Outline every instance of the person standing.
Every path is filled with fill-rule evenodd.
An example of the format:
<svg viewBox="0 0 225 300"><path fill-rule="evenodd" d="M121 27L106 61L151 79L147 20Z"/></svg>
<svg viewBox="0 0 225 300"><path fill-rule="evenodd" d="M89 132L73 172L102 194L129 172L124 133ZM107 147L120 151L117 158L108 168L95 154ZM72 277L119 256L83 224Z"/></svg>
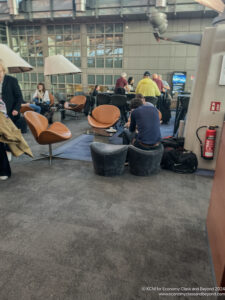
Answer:
<svg viewBox="0 0 225 300"><path fill-rule="evenodd" d="M163 86L163 92L166 92L170 90L170 86L169 86L168 82L162 79L162 75L158 75L158 79L162 80Z"/></svg>
<svg viewBox="0 0 225 300"><path fill-rule="evenodd" d="M134 86L134 78L133 77L129 77L128 80L128 84L129 92L134 92L135 91Z"/></svg>
<svg viewBox="0 0 225 300"><path fill-rule="evenodd" d="M20 117L20 111L21 103L23 102L23 98L21 90L18 83L17 79L11 76L7 75L7 69L3 61L4 60L0 60L0 113L8 117L15 123ZM11 159L11 152L8 152L8 157L7 154L5 144L0 142L0 180L4 180L8 179L11 175L11 171L9 163ZM8 158L9 155L9 159Z"/></svg>
<svg viewBox="0 0 225 300"><path fill-rule="evenodd" d="M166 81L162 80L162 76L160 75L158 75L158 79L161 79L163 84L163 90L160 98L158 102L158 108L162 113L162 120L163 124L168 124L169 121L171 117L171 109L170 111L171 101L172 99L170 93L169 94L170 87L168 83Z"/></svg>
<svg viewBox="0 0 225 300"><path fill-rule="evenodd" d="M156 83L161 93L162 91L163 93L163 84L162 80L158 77L158 73L157 75L156 73L152 75L152 78Z"/></svg>
<svg viewBox="0 0 225 300"><path fill-rule="evenodd" d="M7 75L7 69L4 64L4 63L1 59L0 62L0 99L2 99L6 106L7 114L12 120L15 123L20 117L20 111L21 103L23 102L23 98L21 90L17 79L14 77Z"/></svg>
<svg viewBox="0 0 225 300"><path fill-rule="evenodd" d="M161 95L160 90L159 90L157 85L150 77L150 72L148 71L147 70L144 74L143 79L138 82L135 93L137 94L141 94L147 99L145 100L154 104L152 105L155 105L157 101L157 99L156 97Z"/></svg>
<svg viewBox="0 0 225 300"><path fill-rule="evenodd" d="M117 79L115 87L115 93L117 93L117 89L119 88L123 88L124 90L129 92L128 83L126 79L127 75L125 72L122 72L121 75L121 77Z"/></svg>
<svg viewBox="0 0 225 300"><path fill-rule="evenodd" d="M95 86L92 92L90 92L90 94L86 96L86 102L84 107L84 111L83 109L85 115L88 116L89 113L90 115L92 111L97 104L97 97L98 95L100 90L100 86L99 85L95 85ZM68 107L69 107L69 103L67 102L68 103Z"/></svg>
<svg viewBox="0 0 225 300"><path fill-rule="evenodd" d="M11 175L11 170L8 159L4 143L0 142L0 180L7 180ZM0 99L0 114L4 114L7 118L7 113L6 106L2 99Z"/></svg>

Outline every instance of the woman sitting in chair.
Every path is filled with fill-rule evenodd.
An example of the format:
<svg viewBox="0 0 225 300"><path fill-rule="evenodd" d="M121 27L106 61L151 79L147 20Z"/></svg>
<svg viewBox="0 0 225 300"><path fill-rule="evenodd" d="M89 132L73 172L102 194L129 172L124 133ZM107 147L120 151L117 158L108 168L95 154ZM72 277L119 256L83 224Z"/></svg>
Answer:
<svg viewBox="0 0 225 300"><path fill-rule="evenodd" d="M95 87L91 94L91 96L92 96L96 97L98 94L100 90L100 86L99 85L95 85Z"/></svg>
<svg viewBox="0 0 225 300"><path fill-rule="evenodd" d="M32 104L22 104L22 106L27 106L31 108L36 112L44 114L45 112L49 110L50 100L48 91L45 89L45 85L43 83L39 83L37 86L37 89L34 94L32 100L33 100L35 104L31 103Z"/></svg>

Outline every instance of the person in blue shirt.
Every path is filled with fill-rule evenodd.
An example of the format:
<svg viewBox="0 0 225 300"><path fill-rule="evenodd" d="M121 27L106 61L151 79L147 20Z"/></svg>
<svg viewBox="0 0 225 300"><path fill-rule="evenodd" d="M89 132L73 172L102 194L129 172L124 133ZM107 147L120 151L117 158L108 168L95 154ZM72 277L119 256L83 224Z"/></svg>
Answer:
<svg viewBox="0 0 225 300"><path fill-rule="evenodd" d="M143 105L143 100L135 98L131 102L131 110L132 108L129 130L132 141L131 141L134 146L144 150L150 150L157 149L160 145L161 138L159 113L156 107Z"/></svg>

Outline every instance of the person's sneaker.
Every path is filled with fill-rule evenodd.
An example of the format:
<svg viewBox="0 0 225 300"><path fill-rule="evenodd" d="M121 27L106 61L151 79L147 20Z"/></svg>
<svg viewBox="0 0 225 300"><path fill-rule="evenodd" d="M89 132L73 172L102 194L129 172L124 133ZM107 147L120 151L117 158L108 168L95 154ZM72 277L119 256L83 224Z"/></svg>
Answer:
<svg viewBox="0 0 225 300"><path fill-rule="evenodd" d="M10 162L12 159L12 153L8 151L5 153L7 153L8 161Z"/></svg>
<svg viewBox="0 0 225 300"><path fill-rule="evenodd" d="M124 166L128 166L129 164L129 162L125 162L124 165Z"/></svg>
<svg viewBox="0 0 225 300"><path fill-rule="evenodd" d="M0 180L7 180L8 178L8 176L0 176Z"/></svg>

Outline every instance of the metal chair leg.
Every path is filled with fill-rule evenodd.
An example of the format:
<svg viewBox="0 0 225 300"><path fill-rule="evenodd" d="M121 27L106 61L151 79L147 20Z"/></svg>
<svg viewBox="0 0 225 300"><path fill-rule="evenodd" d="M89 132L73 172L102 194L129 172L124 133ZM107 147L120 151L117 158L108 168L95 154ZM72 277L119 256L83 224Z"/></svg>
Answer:
<svg viewBox="0 0 225 300"><path fill-rule="evenodd" d="M52 164L52 144L49 144L49 162L51 166Z"/></svg>

